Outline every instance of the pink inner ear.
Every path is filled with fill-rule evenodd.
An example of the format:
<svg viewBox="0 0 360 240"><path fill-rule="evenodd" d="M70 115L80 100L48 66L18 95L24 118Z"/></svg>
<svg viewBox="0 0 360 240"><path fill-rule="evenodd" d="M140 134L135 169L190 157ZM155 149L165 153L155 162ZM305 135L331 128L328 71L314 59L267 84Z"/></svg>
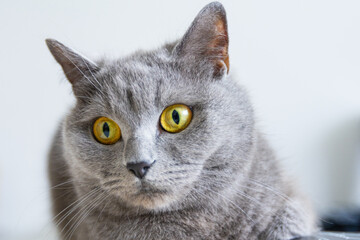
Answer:
<svg viewBox="0 0 360 240"><path fill-rule="evenodd" d="M229 57L228 55L224 61L225 66L226 64L227 69L227 73L229 73Z"/></svg>
<svg viewBox="0 0 360 240"><path fill-rule="evenodd" d="M227 31L226 22L224 19L218 19L215 24L215 35L216 37L210 43L209 49L212 49L209 51L211 51L210 55L215 57L215 62L216 60L215 66L217 71L219 71L223 68L225 63L227 70L227 74L229 71L229 65L228 44L228 35Z"/></svg>

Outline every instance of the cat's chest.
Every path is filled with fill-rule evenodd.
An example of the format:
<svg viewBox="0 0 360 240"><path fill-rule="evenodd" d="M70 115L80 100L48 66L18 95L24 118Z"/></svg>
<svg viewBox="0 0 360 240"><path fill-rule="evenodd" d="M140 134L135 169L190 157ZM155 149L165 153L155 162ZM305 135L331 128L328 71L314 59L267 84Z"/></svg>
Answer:
<svg viewBox="0 0 360 240"><path fill-rule="evenodd" d="M128 218L124 217L120 218L102 218L95 214L93 216L89 216L84 223L88 238L86 238L92 240L107 239L119 239L123 240L132 239L181 239L211 239L208 234L221 230L221 219L224 220L223 216L220 215L216 216L212 214L206 216L197 212L193 213L173 214L169 214L158 216L145 216L134 218Z"/></svg>

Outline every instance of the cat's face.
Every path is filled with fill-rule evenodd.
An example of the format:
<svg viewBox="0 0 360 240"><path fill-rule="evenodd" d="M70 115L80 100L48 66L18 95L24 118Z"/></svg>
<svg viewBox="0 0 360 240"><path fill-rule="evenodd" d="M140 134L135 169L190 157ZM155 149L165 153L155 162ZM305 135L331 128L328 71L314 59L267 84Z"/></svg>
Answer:
<svg viewBox="0 0 360 240"><path fill-rule="evenodd" d="M202 10L185 36L178 44L168 45L158 50L146 53L139 52L129 57L115 61L102 61L96 64L81 57L54 40L48 42L50 49L63 68L73 87L77 100L77 104L66 120L64 127L64 141L66 155L74 177L83 182L90 178L95 180L97 186L131 206L142 207L148 209L162 209L187 198L194 188L204 187L219 182L231 181L241 168L247 168L246 157L251 150L253 122L251 108L243 91L227 77L228 66L226 20L224 11L221 6L215 6ZM159 121L166 108L175 104L185 105L191 113L188 125L182 131L174 133L166 131ZM94 133L94 123L101 117L109 118L119 126L121 135L117 141L111 144L104 144L98 141ZM129 164L137 164L147 162L146 173L140 177L129 168ZM211 25L206 26L204 21Z"/></svg>

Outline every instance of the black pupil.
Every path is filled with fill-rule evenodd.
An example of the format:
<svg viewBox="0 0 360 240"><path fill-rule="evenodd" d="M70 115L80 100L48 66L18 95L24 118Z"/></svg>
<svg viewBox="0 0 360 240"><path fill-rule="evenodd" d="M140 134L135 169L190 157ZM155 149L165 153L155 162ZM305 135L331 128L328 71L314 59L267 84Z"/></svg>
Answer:
<svg viewBox="0 0 360 240"><path fill-rule="evenodd" d="M173 110L172 115L172 117L175 123L178 124L179 124L180 120L180 118L179 113L175 110Z"/></svg>
<svg viewBox="0 0 360 240"><path fill-rule="evenodd" d="M106 137L109 137L110 131L108 123L105 122L103 126L103 132Z"/></svg>

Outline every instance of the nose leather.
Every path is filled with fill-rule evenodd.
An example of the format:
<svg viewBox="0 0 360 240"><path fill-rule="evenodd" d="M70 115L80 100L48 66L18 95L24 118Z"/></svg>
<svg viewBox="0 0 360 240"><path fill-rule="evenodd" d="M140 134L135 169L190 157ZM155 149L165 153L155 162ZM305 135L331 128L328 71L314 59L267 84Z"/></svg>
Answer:
<svg viewBox="0 0 360 240"><path fill-rule="evenodd" d="M126 168L130 171L137 177L140 179L142 179L146 174L148 170L151 166L152 164L148 163L150 162L143 161L142 162L134 163L127 163Z"/></svg>

